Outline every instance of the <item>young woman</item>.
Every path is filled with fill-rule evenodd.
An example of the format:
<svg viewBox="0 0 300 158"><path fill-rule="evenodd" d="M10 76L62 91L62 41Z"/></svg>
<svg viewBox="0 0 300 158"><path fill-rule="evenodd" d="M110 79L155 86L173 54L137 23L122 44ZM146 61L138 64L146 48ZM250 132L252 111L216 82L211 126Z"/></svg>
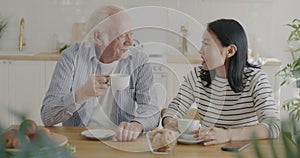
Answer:
<svg viewBox="0 0 300 158"><path fill-rule="evenodd" d="M194 137L205 141L204 145L220 144L234 140L249 140L254 132L258 139L273 138L278 137L280 130L280 119L279 112L275 104L272 89L266 75L260 68L250 65L247 61L247 50L248 50L246 33L243 28L237 21L230 19L221 19L209 23L205 32L202 38L202 46L200 51L203 61L202 66L196 67L185 77L183 82L177 95L169 105L163 117L163 127L171 129L177 129L177 118L181 118L190 107L192 103L196 103L201 120L202 127L198 130L194 132Z"/></svg>

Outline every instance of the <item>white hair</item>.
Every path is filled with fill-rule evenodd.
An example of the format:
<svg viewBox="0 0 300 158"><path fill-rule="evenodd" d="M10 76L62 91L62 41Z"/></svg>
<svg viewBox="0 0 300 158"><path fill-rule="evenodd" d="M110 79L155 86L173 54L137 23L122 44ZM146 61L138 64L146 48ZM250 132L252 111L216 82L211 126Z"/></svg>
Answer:
<svg viewBox="0 0 300 158"><path fill-rule="evenodd" d="M108 36L107 32L108 34L109 25L111 24L109 19L107 18L123 10L122 8L115 6L109 5L107 6L103 6L96 9L91 15L88 21L85 26L85 30L87 38L86 39L87 44L88 46L92 46L95 42L94 37L94 32L97 31L101 32L101 36L100 37L103 41L105 45L109 42Z"/></svg>

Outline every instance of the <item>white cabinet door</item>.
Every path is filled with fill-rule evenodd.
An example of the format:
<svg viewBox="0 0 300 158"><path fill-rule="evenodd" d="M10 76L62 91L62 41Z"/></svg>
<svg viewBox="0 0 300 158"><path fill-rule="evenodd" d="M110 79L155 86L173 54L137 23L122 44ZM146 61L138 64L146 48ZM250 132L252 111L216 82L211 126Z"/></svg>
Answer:
<svg viewBox="0 0 300 158"><path fill-rule="evenodd" d="M177 94L179 90L181 84L184 80L184 77L197 65L187 64L168 64L169 69L168 72L168 81L170 81L169 84L168 88L168 93L171 98L174 98Z"/></svg>
<svg viewBox="0 0 300 158"><path fill-rule="evenodd" d="M44 61L23 61L11 61L11 64L9 64L9 71L8 69L9 77L9 106L14 110L19 113L25 114L28 119L36 120L37 124L41 124L40 113L40 109L44 95L45 87L44 63ZM11 116L10 119L10 123L13 124L20 123L19 118Z"/></svg>
<svg viewBox="0 0 300 158"><path fill-rule="evenodd" d="M0 60L0 125L5 128L6 128L9 126L8 105L8 95L9 91L8 84L8 61L6 60Z"/></svg>
<svg viewBox="0 0 300 158"><path fill-rule="evenodd" d="M166 107L169 102L167 94L167 87L168 81L167 74L163 72L155 72L153 76L154 78L154 86L156 90L157 100L158 98L158 103L157 103L160 108Z"/></svg>

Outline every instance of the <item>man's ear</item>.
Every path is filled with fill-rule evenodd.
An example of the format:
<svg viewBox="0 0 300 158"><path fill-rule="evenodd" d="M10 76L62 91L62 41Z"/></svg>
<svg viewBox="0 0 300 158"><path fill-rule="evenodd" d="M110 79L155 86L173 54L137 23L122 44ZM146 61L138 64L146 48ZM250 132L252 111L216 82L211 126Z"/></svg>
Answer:
<svg viewBox="0 0 300 158"><path fill-rule="evenodd" d="M101 33L97 31L95 32L94 33L94 38L97 44L104 47L108 46L109 42L108 34L104 33Z"/></svg>
<svg viewBox="0 0 300 158"><path fill-rule="evenodd" d="M228 46L227 57L229 58L233 56L234 56L237 51L237 49L236 45L232 44Z"/></svg>
<svg viewBox="0 0 300 158"><path fill-rule="evenodd" d="M96 31L94 33L94 40L95 40L97 44L101 44L102 46L103 42L100 37L100 32Z"/></svg>

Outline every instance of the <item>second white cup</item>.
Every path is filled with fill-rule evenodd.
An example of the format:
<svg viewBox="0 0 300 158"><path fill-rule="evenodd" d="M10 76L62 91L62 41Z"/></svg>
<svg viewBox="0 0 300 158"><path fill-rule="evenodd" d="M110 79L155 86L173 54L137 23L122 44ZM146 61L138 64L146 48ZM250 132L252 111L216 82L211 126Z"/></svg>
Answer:
<svg viewBox="0 0 300 158"><path fill-rule="evenodd" d="M194 133L192 132L200 128L200 122L199 120L189 119L178 119L178 128L181 133L190 134Z"/></svg>

